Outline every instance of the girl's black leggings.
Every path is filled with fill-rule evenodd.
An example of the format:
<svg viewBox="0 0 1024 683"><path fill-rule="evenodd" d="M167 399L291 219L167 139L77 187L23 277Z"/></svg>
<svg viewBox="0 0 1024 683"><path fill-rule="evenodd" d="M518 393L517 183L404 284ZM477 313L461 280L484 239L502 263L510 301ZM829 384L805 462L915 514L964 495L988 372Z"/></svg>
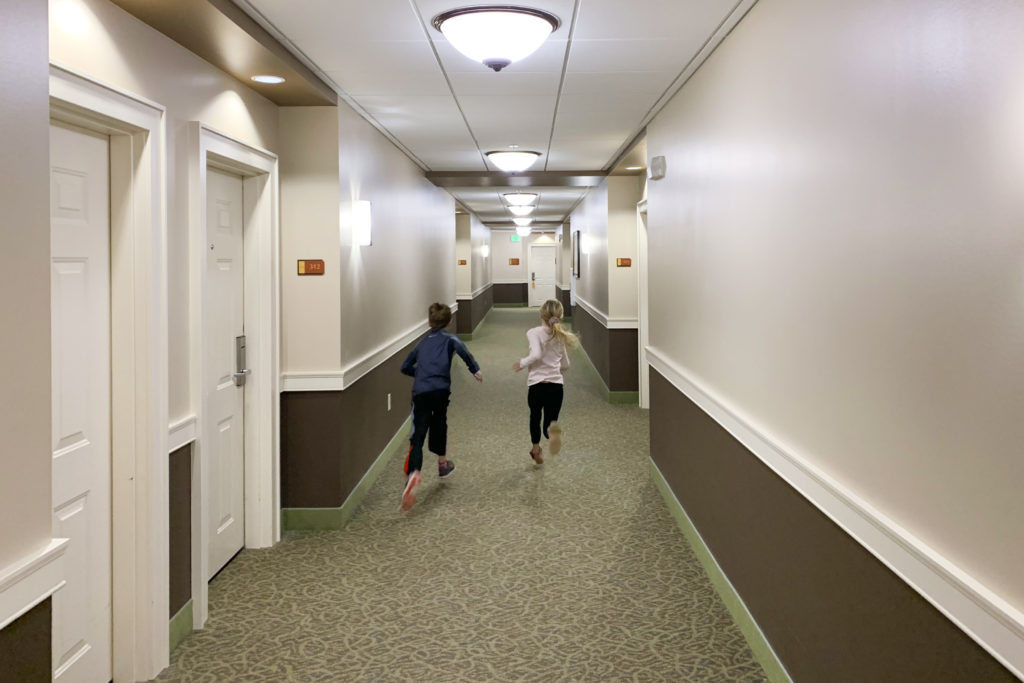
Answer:
<svg viewBox="0 0 1024 683"><path fill-rule="evenodd" d="M549 383L545 382L529 386L528 393L528 403L530 410L530 424L531 444L539 444L541 436L541 424L543 416L543 436L548 437L548 428L551 423L558 420L559 414L563 399L563 385L558 383Z"/></svg>

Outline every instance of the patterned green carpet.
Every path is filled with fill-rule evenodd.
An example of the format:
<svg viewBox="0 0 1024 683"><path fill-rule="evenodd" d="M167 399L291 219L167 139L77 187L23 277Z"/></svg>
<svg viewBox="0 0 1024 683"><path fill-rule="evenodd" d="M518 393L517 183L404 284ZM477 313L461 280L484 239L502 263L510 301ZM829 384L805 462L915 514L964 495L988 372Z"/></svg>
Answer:
<svg viewBox="0 0 1024 683"><path fill-rule="evenodd" d="M291 533L274 549L242 552L211 584L208 628L191 635L175 652L159 681L245 682L412 681L762 681L767 680L649 479L647 415L635 406L610 405L603 400L598 375L578 351L566 379L563 452L537 468L529 457L525 373L512 373L511 364L526 353L525 331L539 320L536 309L494 309L468 345L482 367L484 384L476 384L457 357L453 369L453 397L449 415L449 456L458 467L449 480L438 481L432 455L425 454L424 482L417 505L407 515L399 512L402 458L396 457L344 531Z"/></svg>

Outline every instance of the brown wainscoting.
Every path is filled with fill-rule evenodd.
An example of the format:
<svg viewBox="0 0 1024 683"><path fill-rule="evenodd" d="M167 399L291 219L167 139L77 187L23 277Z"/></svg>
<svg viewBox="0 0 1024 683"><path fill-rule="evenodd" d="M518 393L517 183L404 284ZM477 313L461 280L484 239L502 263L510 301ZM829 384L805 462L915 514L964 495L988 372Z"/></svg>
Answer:
<svg viewBox="0 0 1024 683"><path fill-rule="evenodd" d="M1005 668L774 472L659 373L651 369L651 456L717 561L796 683L927 682L991 683L1016 680Z"/></svg>
<svg viewBox="0 0 1024 683"><path fill-rule="evenodd" d="M556 299L563 305L564 315L572 317L571 292L569 289L562 289L556 285Z"/></svg>
<svg viewBox="0 0 1024 683"><path fill-rule="evenodd" d="M497 305L504 304L518 304L527 305L529 300L528 295L528 282L511 284L503 283L494 284L492 288L493 292L493 303Z"/></svg>
<svg viewBox="0 0 1024 683"><path fill-rule="evenodd" d="M473 299L458 299L457 324L456 330L458 334L472 334L476 328L493 306L494 302L493 286L489 286Z"/></svg>
<svg viewBox="0 0 1024 683"><path fill-rule="evenodd" d="M598 372L606 387L610 385L609 352L609 330L581 306L576 306L573 310L573 328L579 334L583 348Z"/></svg>
<svg viewBox="0 0 1024 683"><path fill-rule="evenodd" d="M171 452L169 459L169 618L175 615L191 600L192 560L191 514L192 502L192 443Z"/></svg>
<svg viewBox="0 0 1024 683"><path fill-rule="evenodd" d="M609 329L608 333L609 339L609 391L639 391L638 329Z"/></svg>
<svg viewBox="0 0 1024 683"><path fill-rule="evenodd" d="M0 680L21 683L49 683L52 679L52 657L51 653L52 613L51 599L47 598L11 623L0 631Z"/></svg>
<svg viewBox="0 0 1024 683"><path fill-rule="evenodd" d="M284 392L281 398L281 440L282 508L331 508L340 507L408 416L410 411L411 379L400 373L400 366L417 340L370 372L344 391ZM392 411L387 411L387 393L391 393Z"/></svg>

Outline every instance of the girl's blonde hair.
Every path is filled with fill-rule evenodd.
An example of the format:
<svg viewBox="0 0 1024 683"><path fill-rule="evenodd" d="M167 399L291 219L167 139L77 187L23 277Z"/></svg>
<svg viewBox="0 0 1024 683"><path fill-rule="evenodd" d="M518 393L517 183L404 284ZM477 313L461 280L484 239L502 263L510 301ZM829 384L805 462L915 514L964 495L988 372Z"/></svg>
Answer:
<svg viewBox="0 0 1024 683"><path fill-rule="evenodd" d="M556 300L548 300L540 307L541 318L544 323L548 325L551 330L553 338L561 342L566 346L571 348L576 347L579 343L578 336L564 329L562 322L562 318L564 310L562 304Z"/></svg>

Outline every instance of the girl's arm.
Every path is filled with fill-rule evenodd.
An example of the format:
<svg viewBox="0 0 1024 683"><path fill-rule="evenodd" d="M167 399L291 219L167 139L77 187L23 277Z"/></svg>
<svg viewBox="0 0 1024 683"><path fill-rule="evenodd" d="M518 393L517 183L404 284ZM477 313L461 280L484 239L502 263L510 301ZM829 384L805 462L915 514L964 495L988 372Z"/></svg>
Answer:
<svg viewBox="0 0 1024 683"><path fill-rule="evenodd" d="M525 357L521 359L514 365L514 369L517 371L528 367L539 360L542 355L542 347L539 335L531 334L532 331L527 333L527 337L530 348L529 354Z"/></svg>
<svg viewBox="0 0 1024 683"><path fill-rule="evenodd" d="M569 358L567 349L563 343L562 354L560 364L560 369L561 373L565 373L569 368L571 364Z"/></svg>

